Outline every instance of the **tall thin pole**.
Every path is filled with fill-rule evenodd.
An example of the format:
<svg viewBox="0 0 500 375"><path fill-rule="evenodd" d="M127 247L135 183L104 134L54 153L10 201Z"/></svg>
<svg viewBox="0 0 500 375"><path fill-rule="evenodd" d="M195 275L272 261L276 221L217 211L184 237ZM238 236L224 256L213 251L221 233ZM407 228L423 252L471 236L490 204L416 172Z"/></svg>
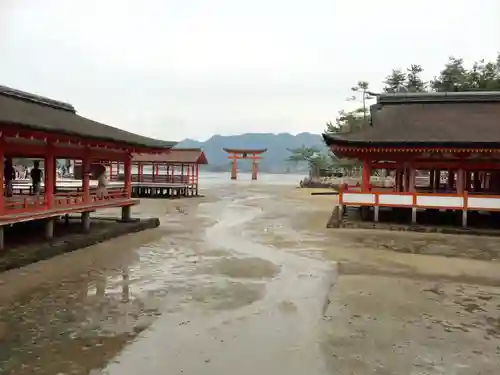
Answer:
<svg viewBox="0 0 500 375"><path fill-rule="evenodd" d="M362 92L363 98L363 108L364 122L366 125L366 117L367 119L366 110L366 91L367 90L363 89L363 94Z"/></svg>

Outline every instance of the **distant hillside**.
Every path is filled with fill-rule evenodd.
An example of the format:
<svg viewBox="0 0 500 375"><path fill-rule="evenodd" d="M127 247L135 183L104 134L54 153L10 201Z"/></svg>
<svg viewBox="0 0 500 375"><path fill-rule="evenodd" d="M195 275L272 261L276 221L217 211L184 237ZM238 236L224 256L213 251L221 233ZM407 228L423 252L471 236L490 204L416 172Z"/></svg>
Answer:
<svg viewBox="0 0 500 375"><path fill-rule="evenodd" d="M177 144L175 148L190 148L199 147L203 149L207 157L209 164L206 169L213 171L228 171L230 167L229 161L223 148L267 148L268 150L260 164L260 170L266 172L282 173L287 172L297 172L307 170L307 166L303 165L297 166L289 163L284 160L290 155L289 149L297 148L302 146L309 147L315 146L326 152L326 148L319 134L303 133L293 135L286 133L277 134L267 133L247 133L242 135L228 136L214 135L205 142L201 142L189 139L184 140ZM250 171L251 165L250 161L242 161L237 164L240 170Z"/></svg>

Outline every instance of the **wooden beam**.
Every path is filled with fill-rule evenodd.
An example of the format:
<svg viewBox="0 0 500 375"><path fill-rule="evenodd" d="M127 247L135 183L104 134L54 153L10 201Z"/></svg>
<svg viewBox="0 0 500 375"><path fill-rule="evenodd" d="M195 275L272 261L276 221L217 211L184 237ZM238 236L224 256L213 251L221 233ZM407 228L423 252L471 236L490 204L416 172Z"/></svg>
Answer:
<svg viewBox="0 0 500 375"><path fill-rule="evenodd" d="M433 161L413 161L411 165L414 165L415 169L421 169L425 170L429 169L442 169L442 170L462 168L466 170L500 170L500 163L494 161L488 162L478 162L462 160L463 161L443 161L439 162ZM383 163L377 162L372 165L374 169L394 169L398 167L401 163Z"/></svg>

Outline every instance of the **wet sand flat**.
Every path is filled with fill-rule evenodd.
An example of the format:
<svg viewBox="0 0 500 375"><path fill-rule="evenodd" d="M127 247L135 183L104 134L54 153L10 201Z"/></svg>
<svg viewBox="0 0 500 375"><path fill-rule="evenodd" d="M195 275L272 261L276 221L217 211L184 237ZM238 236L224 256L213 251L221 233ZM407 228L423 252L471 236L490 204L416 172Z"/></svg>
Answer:
<svg viewBox="0 0 500 375"><path fill-rule="evenodd" d="M326 229L325 225L336 202L335 196L310 196L310 190L256 183L243 185L238 182L214 187L204 192L206 198L178 200L145 200L133 210L137 217L161 217L160 228L123 237L0 275L0 374L208 374L399 374L493 374L498 372L500 313L498 265L495 250L500 240L481 238L455 240L454 236L438 236L398 233L401 237L392 237L382 232ZM107 217L115 212L111 210L100 214Z"/></svg>

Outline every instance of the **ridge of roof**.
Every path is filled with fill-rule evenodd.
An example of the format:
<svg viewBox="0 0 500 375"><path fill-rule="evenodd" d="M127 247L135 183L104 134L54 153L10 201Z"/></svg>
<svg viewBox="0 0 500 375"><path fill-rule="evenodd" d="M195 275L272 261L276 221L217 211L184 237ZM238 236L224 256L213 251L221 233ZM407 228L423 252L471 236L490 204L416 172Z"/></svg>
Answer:
<svg viewBox="0 0 500 375"><path fill-rule="evenodd" d="M466 91L464 92L420 92L414 93L410 92L402 93L384 93L377 95L377 103L381 104L418 103L435 103L458 102L467 102L471 103L476 102L500 102L500 91Z"/></svg>
<svg viewBox="0 0 500 375"><path fill-rule="evenodd" d="M0 85L0 95L10 97L29 102L35 103L39 105L47 106L56 109L68 111L74 113L76 113L74 106L66 102L59 101L35 94L30 93L20 90L11 88L6 86Z"/></svg>

